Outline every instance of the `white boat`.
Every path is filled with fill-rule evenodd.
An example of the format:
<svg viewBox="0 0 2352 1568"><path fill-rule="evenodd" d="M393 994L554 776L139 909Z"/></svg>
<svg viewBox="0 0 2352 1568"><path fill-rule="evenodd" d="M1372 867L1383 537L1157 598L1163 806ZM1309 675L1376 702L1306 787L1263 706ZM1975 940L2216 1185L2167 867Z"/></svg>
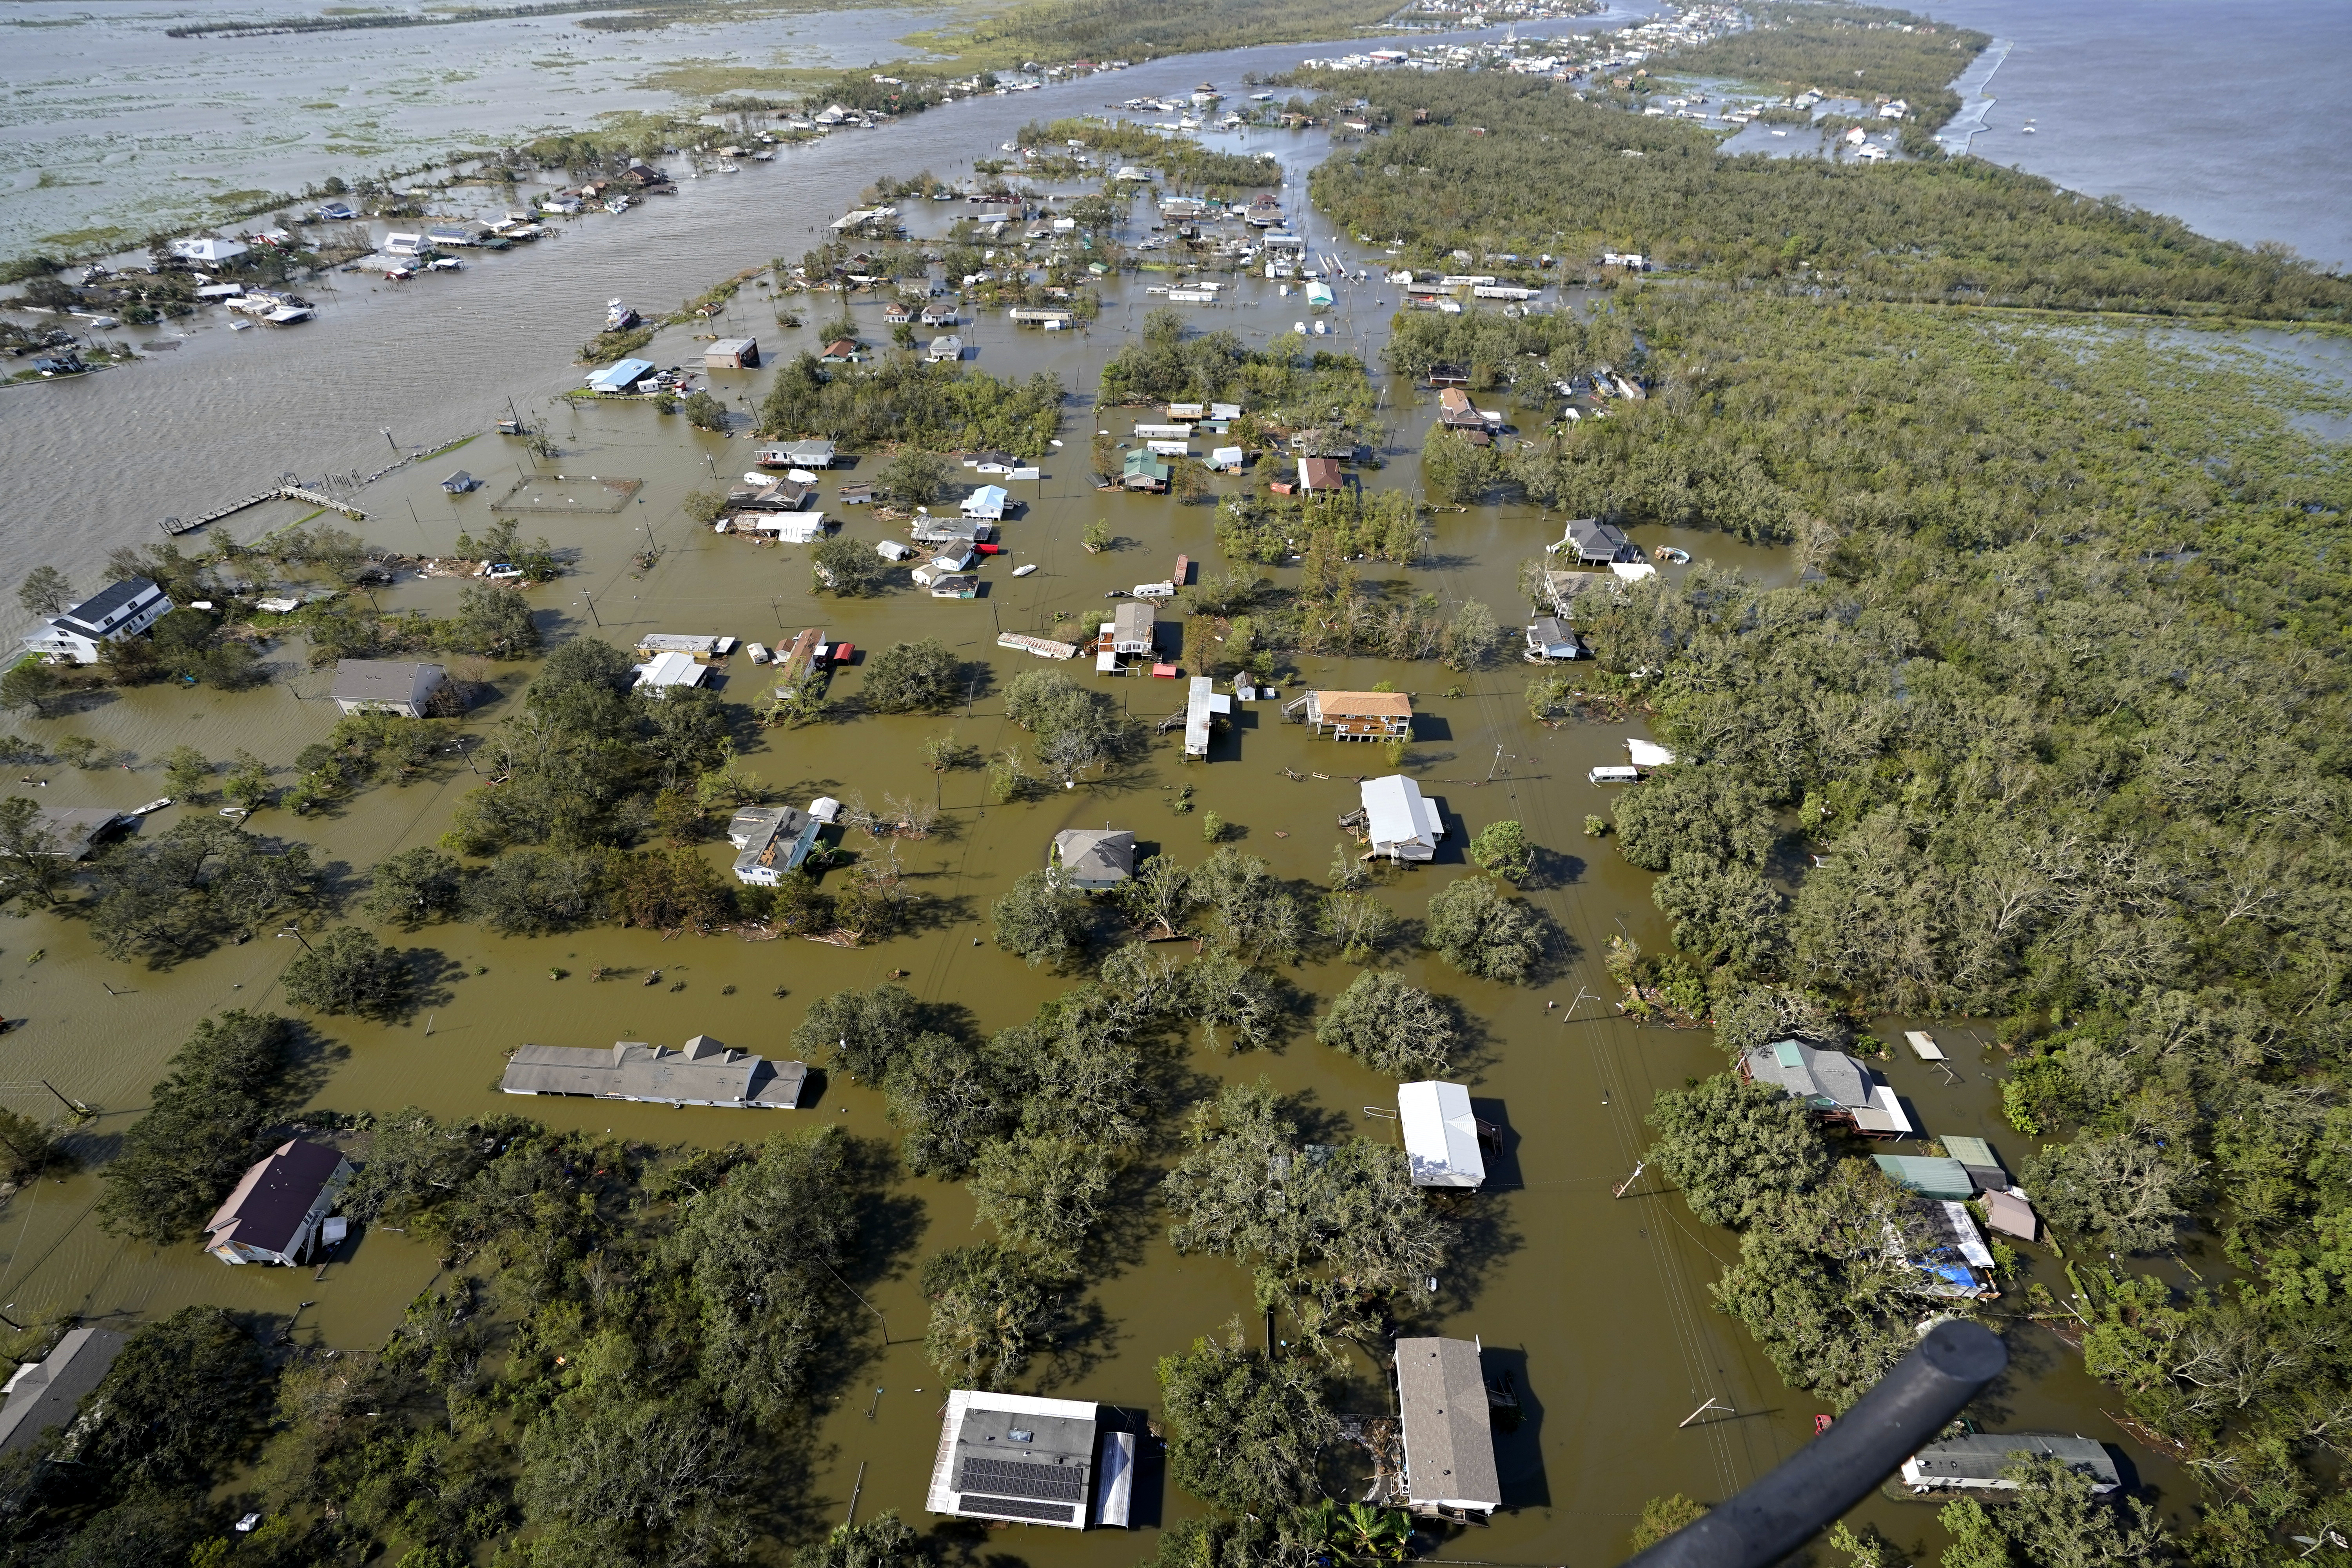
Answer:
<svg viewBox="0 0 2352 1568"><path fill-rule="evenodd" d="M142 817L159 810L168 807L173 804L173 798L166 796L151 802L124 814L128 816Z"/></svg>
<svg viewBox="0 0 2352 1568"><path fill-rule="evenodd" d="M732 173L740 172L740 165L730 162L718 163L716 167L716 172L722 173Z"/></svg>
<svg viewBox="0 0 2352 1568"><path fill-rule="evenodd" d="M1015 578L1028 575L1038 569L1035 563L1026 563L1015 568L1011 574Z"/></svg>

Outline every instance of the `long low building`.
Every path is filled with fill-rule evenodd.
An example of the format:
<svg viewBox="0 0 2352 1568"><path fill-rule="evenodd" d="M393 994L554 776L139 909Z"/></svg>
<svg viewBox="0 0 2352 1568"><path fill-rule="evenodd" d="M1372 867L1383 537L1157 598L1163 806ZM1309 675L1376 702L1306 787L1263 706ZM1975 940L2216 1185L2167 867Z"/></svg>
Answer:
<svg viewBox="0 0 2352 1568"><path fill-rule="evenodd" d="M1899 1472L1903 1483L1919 1493L1939 1489L1994 1491L2015 1490L2017 1485L2003 1473L2021 1458L2052 1458L2090 1479L2094 1494L2105 1495L2122 1484L2118 1468L2102 1443L2078 1436L2045 1433L1986 1434L1971 1433L1929 1444L1904 1463Z"/></svg>
<svg viewBox="0 0 2352 1568"><path fill-rule="evenodd" d="M1136 1452L1135 1434L1106 1426L1099 1405L1092 1402L960 1389L950 1391L926 1504L932 1514L1083 1530L1090 1524L1125 1528L1129 1524Z"/></svg>
<svg viewBox="0 0 2352 1568"><path fill-rule="evenodd" d="M1412 1183L1426 1187L1475 1188L1483 1184L1486 1173L1480 1142L1481 1129L1465 1086L1438 1079L1399 1084L1397 1094L1400 1121Z"/></svg>
<svg viewBox="0 0 2352 1568"><path fill-rule="evenodd" d="M499 1087L509 1094L586 1097L685 1106L772 1109L796 1109L808 1074L807 1065L797 1061L771 1062L757 1055L730 1048L707 1036L696 1036L676 1051L643 1042L617 1042L608 1049L525 1045L515 1050Z"/></svg>
<svg viewBox="0 0 2352 1568"><path fill-rule="evenodd" d="M1397 1339L1394 1342L1406 1504L1414 1510L1457 1516L1491 1513L1502 1501L1490 1425L1490 1402L1481 1363L1481 1347L1474 1341L1431 1337Z"/></svg>

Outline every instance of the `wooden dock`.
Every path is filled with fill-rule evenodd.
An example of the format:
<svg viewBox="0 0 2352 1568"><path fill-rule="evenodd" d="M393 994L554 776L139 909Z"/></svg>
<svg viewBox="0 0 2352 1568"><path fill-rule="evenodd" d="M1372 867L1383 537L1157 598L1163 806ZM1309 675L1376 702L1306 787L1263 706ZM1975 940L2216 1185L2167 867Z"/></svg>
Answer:
<svg viewBox="0 0 2352 1568"><path fill-rule="evenodd" d="M366 521L367 513L356 506L315 490L295 485L282 485L215 509L188 521L168 516L160 521L163 531L172 536L186 533L241 511L273 500L290 500L307 502L325 510L335 510L355 521Z"/></svg>

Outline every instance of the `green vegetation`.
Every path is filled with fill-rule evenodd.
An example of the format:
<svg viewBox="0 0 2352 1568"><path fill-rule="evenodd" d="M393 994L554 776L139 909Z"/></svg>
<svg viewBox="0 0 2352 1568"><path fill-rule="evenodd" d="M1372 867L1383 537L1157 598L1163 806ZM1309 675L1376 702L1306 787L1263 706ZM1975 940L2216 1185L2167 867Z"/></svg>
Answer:
<svg viewBox="0 0 2352 1568"><path fill-rule="evenodd" d="M2249 247L2199 237L2178 220L2062 191L2049 181L1972 159L1906 161L1872 168L1759 155L1723 158L1706 130L1583 101L1567 86L1503 72L1350 73L1347 83L1399 122L1392 133L1334 154L1310 178L1314 202L1349 231L1402 240L1412 259L1435 264L1454 250L1561 255L1577 266L1604 248L1637 248L1679 272L1843 298L2297 320L2345 320L2352 309L2352 282L2326 276L2276 247Z"/></svg>
<svg viewBox="0 0 2352 1568"><path fill-rule="evenodd" d="M1514 883L1524 880L1531 872L1537 851L1518 821L1506 820L1490 824L1473 837L1467 849L1468 858L1482 868Z"/></svg>
<svg viewBox="0 0 2352 1568"><path fill-rule="evenodd" d="M1031 670L1015 677L1005 688L1005 712L1010 722L1033 735L1036 762L1058 783L1074 781L1091 768L1106 768L1134 756L1141 745L1141 724L1124 713L1113 697L1095 687L1080 685L1055 670Z"/></svg>
<svg viewBox="0 0 2352 1568"><path fill-rule="evenodd" d="M1181 188L1223 191L1276 186L1281 183L1280 164L1270 154L1244 155L1208 148L1193 140L1130 122L1107 123L1099 120L1073 118L1024 124L1014 138L1024 147L1060 148L1076 141L1094 155L1159 168L1168 184Z"/></svg>
<svg viewBox="0 0 2352 1568"><path fill-rule="evenodd" d="M992 904L991 914L997 944L1035 966L1042 963L1058 966L1083 953L1091 922L1083 899L1055 870L1040 868L1024 874Z"/></svg>
<svg viewBox="0 0 2352 1568"><path fill-rule="evenodd" d="M1873 100L1899 98L1911 107L1910 124L1931 132L1961 107L1948 85L1991 40L1985 33L1926 23L1904 11L1854 4L1758 5L1748 13L1754 26L1676 51L1652 68L1774 87L1790 97L1810 89Z"/></svg>
<svg viewBox="0 0 2352 1568"><path fill-rule="evenodd" d="M1647 1120L1660 1133L1649 1157L1682 1190L1695 1215L1706 1223L1737 1228L1770 1217L1780 1202L1817 1185L1829 1173L1830 1160L1808 1109L1775 1086L1747 1083L1732 1074L1717 1074L1684 1090L1663 1090L1656 1097Z"/></svg>
<svg viewBox="0 0 2352 1568"><path fill-rule="evenodd" d="M781 366L761 407L761 437L829 438L853 450L893 444L935 451L997 448L1032 458L1042 455L1056 426L1064 389L1055 377L1042 373L1016 384L964 365L926 363L902 352L888 354L874 364L822 365L811 353Z"/></svg>
<svg viewBox="0 0 2352 1568"><path fill-rule="evenodd" d="M1464 1033L1456 1006L1451 1000L1411 985L1392 972L1369 970L1358 975L1317 1022L1316 1039L1402 1080L1440 1077L1450 1069L1449 1053L1458 1045Z"/></svg>
<svg viewBox="0 0 2352 1568"><path fill-rule="evenodd" d="M1238 403L1257 430L1287 431L1314 428L1335 434L1371 428L1378 396L1360 359L1323 350L1307 353L1306 341L1295 332L1277 335L1262 349L1249 350L1235 332L1221 330L1187 337L1188 318L1174 309L1163 307L1148 311L1140 335L1110 357L1102 372L1099 400L1106 405L1223 401Z"/></svg>
<svg viewBox="0 0 2352 1568"><path fill-rule="evenodd" d="M330 1015L349 1014L382 1018L404 1013L415 988L409 956L383 945L372 933L354 926L341 926L321 935L289 964L280 980L285 994L293 1005Z"/></svg>
<svg viewBox="0 0 2352 1568"><path fill-rule="evenodd" d="M919 641L895 643L871 657L865 667L861 700L866 707L880 712L940 711L964 699L972 676L967 666L936 638Z"/></svg>
<svg viewBox="0 0 2352 1568"><path fill-rule="evenodd" d="M316 896L314 863L308 845L270 841L241 831L216 816L184 816L165 834L118 842L101 852L91 867L89 893L75 911L87 917L91 938L110 959L142 958L160 969L199 955L237 936L257 934L265 921L306 907Z"/></svg>
<svg viewBox="0 0 2352 1568"><path fill-rule="evenodd" d="M188 1041L171 1058L169 1075L152 1089L149 1110L124 1133L121 1151L101 1169L100 1224L110 1232L159 1245L183 1240L214 1212L248 1166L264 1152L263 1130L301 1098L289 1079L291 1032L285 1020L272 1015L232 1011L201 1021Z"/></svg>
<svg viewBox="0 0 2352 1568"><path fill-rule="evenodd" d="M1507 896L1499 879L1472 875L1455 879L1432 897L1423 941L1457 971L1506 983L1528 979L1543 963L1550 927L1543 915L1522 900Z"/></svg>
<svg viewBox="0 0 2352 1568"><path fill-rule="evenodd" d="M1027 0L1005 12L973 22L970 31L912 36L906 43L956 57L963 66L1018 64L1026 60L1131 59L1261 44L1332 38L1384 21L1396 8L1375 0L1303 0L1297 6L1270 9L1241 0L1210 0L1178 11L1136 0Z"/></svg>

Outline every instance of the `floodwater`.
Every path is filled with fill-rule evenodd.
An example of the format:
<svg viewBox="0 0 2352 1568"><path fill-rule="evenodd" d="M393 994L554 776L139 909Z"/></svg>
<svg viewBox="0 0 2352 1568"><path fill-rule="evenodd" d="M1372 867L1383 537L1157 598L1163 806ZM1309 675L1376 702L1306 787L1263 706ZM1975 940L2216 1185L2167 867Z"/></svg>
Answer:
<svg viewBox="0 0 2352 1568"><path fill-rule="evenodd" d="M128 243L154 229L204 222L215 199L237 192L296 192L324 181L418 167L457 149L495 146L624 112L676 113L681 101L664 77L747 68L834 68L906 54L896 39L947 21L946 11L890 6L767 16L755 21L680 24L650 32L589 29L572 16L509 18L453 25L244 37L168 37L170 26L279 18L291 8L276 5L97 10L59 0L24 0L0 22L13 52L0 100L0 257L47 246L75 251L116 232Z"/></svg>
<svg viewBox="0 0 2352 1568"><path fill-rule="evenodd" d="M653 630L773 640L809 625L870 648L938 636L996 684L1033 666L998 631L1040 629L1057 609L1099 615L1108 590L1166 576L1180 552L1214 571L1213 510L1092 489L1083 469L1103 362L1155 302L1115 285L1084 333L1016 333L999 315L961 330L982 369L1057 373L1075 394L1041 480L1012 487L1024 510L966 603L901 593L841 604L811 597L803 548L763 548L688 525L683 494L747 467L751 442L690 431L644 404L583 408L550 400L577 380L569 347L589 335L611 294L655 308L776 252L795 254L873 175L929 166L949 176L1027 119L1190 86L1303 50L1251 50L998 100L782 156L407 291L336 278L322 320L293 332L236 335L203 321L155 363L19 394L0 404L13 464L76 482L10 488L0 580L52 558L82 574L111 546L289 468L375 467L386 426L410 445L485 427L509 397L551 423L563 472L643 479L638 500L616 515L520 520L573 556L574 573L530 593L549 637L600 636L625 646ZM1465 979L1409 952L1388 959L1416 983L1453 994L1479 1019L1482 1046L1458 1064L1486 1118L1507 1128L1493 1190L1479 1201L1492 1226L1440 1280L1444 1331L1475 1336L1516 1374L1525 1424L1497 1442L1508 1507L1491 1528L1441 1554L1496 1563L1604 1563L1621 1555L1642 1499L1677 1490L1719 1500L1809 1437L1820 1405L1790 1393L1706 1291L1733 1239L1696 1225L1653 1177L1613 1197L1648 1142L1641 1116L1657 1091L1722 1066L1704 1033L1633 1027L1607 1001L1599 956L1623 930L1654 951L1666 942L1646 877L1581 830L1587 813L1607 813L1588 768L1621 760L1634 725L1537 725L1515 662L1465 676L1380 660L1307 659L1280 684L1395 681L1415 692L1416 740L1406 767L1444 806L1447 853L1385 888L1397 910L1413 918L1461 870L1460 845L1487 822L1522 820L1546 853L1530 897L1559 923L1553 974L1524 989ZM411 1021L320 1020L316 1105L347 1112L417 1104L446 1117L522 1109L554 1125L719 1143L828 1121L864 1136L890 1137L878 1095L831 1082L814 1105L791 1114L510 1100L495 1087L508 1051L522 1043L597 1046L697 1034L777 1055L812 998L905 970L919 994L967 1005L982 1030L1024 1019L1069 978L1032 971L986 941L988 904L1067 826L1124 826L1196 862L1208 810L1286 877L1320 883L1356 777L1381 770L1283 721L1271 701L1248 705L1204 764L1180 765L1171 737L1132 773L1014 805L984 805L979 774L929 773L922 738L945 728L991 752L1020 740L984 686L968 713L938 718L873 716L759 735L744 760L782 797L857 791L876 801L931 792L946 809L940 832L899 847L934 913L918 934L858 951L614 929L538 940L496 938L465 926L395 938L440 959L438 993ZM0 928L0 1006L29 1022L0 1041L0 1101L35 1114L47 1082L102 1112L85 1145L94 1156L135 1119L165 1059L205 1013L278 1005L292 940L266 935L163 973L97 953L79 925L42 913ZM321 1280L107 1237L89 1175L43 1184L0 1207L0 1311L138 1321L191 1300L294 1316L297 1336L348 1348L377 1343L435 1274L431 1250L378 1229ZM882 1323L858 1393L824 1421L826 1506L920 1517L943 1392L921 1357L918 1256L972 1234L961 1187L915 1181L926 1209L917 1249L870 1295ZM23 728L51 742L73 732L137 754L139 771L37 770L44 804L130 806L162 793L154 760L187 741L218 758L246 748L281 769L333 723L322 677L275 649L285 678L252 692L157 687ZM1153 1363L1237 1316L1257 1336L1246 1272L1155 1245L1095 1285L1114 1331L1092 1364L1051 1391L1156 1408ZM253 830L308 840L346 887L400 848L433 842L476 780L464 767L405 788L376 788L338 816L262 813ZM495 436L363 491L371 541L441 551L528 460ZM1449 602L1481 598L1513 626L1517 565L1559 534L1559 521L1519 506L1440 515L1431 562L1405 575ZM1392 1087L1301 1035L1283 1048L1192 1064L1212 1079L1265 1076L1376 1135ZM1990 1067L1958 1048L1954 1084L1906 1061L1887 1069L1934 1131L1979 1133L2015 1163L2026 1147L1999 1124ZM2114 1436L2074 1363L2020 1335L2024 1372L2002 1395L2002 1425ZM1258 341L1307 314L1261 279L1199 314ZM1393 293L1377 281L1341 287L1333 344L1375 356ZM1368 484L1411 484L1427 400L1388 384L1389 465ZM1131 1545L1013 1528L993 1541L1041 1566L1104 1561ZM1636 530L1643 546L1671 542L1772 583L1792 563L1712 534ZM1318 138L1251 133L1286 159L1294 210L1314 247L1350 254L1322 220L1297 212L1304 170L1322 154ZM757 333L772 361L813 334L780 331L755 288L705 331ZM446 608L448 581L404 581L377 596L386 607ZM1181 705L1176 682L1118 685L1133 712L1154 718ZM1311 963L1288 973L1318 1004L1352 978L1349 966ZM1874 1502L1869 1514L1899 1541L1925 1532L1929 1514ZM501 694L467 721L487 728L510 709L528 666L495 671ZM720 373L728 400L757 403L770 372ZM469 499L446 496L440 473L461 465L492 482ZM699 346L683 328L646 353L688 363ZM1123 547L1089 555L1084 528L1107 518ZM761 674L738 657L728 694L748 701ZM1197 1505L1170 1491L1145 1516L1177 1519ZM641 576L627 554L650 534L663 553ZM238 532L291 520L290 506L247 514ZM1735 1413L1675 1424L1710 1397ZM853 510L846 532L866 540L884 529Z"/></svg>

